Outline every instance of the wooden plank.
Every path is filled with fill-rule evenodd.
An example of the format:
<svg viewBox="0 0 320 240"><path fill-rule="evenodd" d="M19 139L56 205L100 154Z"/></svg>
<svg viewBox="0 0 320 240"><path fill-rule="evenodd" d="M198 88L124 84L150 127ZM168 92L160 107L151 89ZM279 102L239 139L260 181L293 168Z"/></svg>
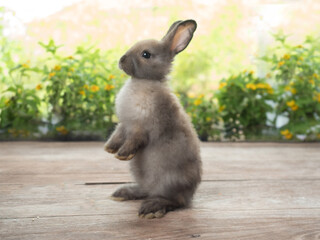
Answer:
<svg viewBox="0 0 320 240"><path fill-rule="evenodd" d="M109 197L112 193L120 185L95 185L91 186L85 185L59 184L61 185L31 186L18 185L2 186L0 193L0 219L9 218L34 218L38 216L47 217L82 215L94 215L104 214L121 215L129 213L134 214L138 212L139 202L129 202L121 203L110 200ZM288 215L292 209L300 209L303 213L303 209L316 209L320 210L320 181L257 181L254 180L250 181L229 181L203 182L200 187L194 199L192 209L206 211L207 213L219 211L276 210L286 210Z"/></svg>
<svg viewBox="0 0 320 240"><path fill-rule="evenodd" d="M113 183L131 180L128 169L128 163L115 160L103 151L101 142L58 143L54 142L23 142L13 143L0 142L0 239L153 239L297 239L319 239L320 233L320 144L228 143L205 143L201 145L204 168L204 179L195 197L191 208L169 213L164 219L142 220L136 216L141 201L119 202L111 201L108 197L119 185ZM104 185L84 185L85 182L98 182L100 181L111 183Z"/></svg>
<svg viewBox="0 0 320 240"><path fill-rule="evenodd" d="M131 214L121 215L76 216L68 217L41 218L31 219L31 218L15 220L14 219L2 220L0 228L5 229L0 233L0 238L4 240L16 240L31 239L35 240L72 239L83 240L92 239L126 239L130 240L153 239L173 239L177 240L194 239L205 239L209 240L216 239L231 239L248 240L257 239L262 240L279 239L283 240L302 239L319 239L320 231L320 223L319 218L313 217L309 218L305 217L291 218L293 217L275 217L266 215L259 218L254 218L247 212L242 212L242 218L236 218L232 217L226 218L215 217L216 212L207 213L201 212L181 211L177 213L169 213L165 218L150 220L142 220Z"/></svg>
<svg viewBox="0 0 320 240"><path fill-rule="evenodd" d="M132 181L129 171L128 162L119 161L103 151L103 143L99 142L59 143L61 142L22 142L14 143L14 147L8 147L13 143L0 142L0 182L11 184L28 183L32 184L43 183L48 183L57 178L61 183L106 182L117 182L121 181L125 182ZM204 171L203 180L226 180L269 179L320 179L320 163L319 159L320 151L320 144L276 144L272 143L266 144L257 143L253 144L241 143L233 143L229 144L221 143L203 143L201 150Z"/></svg>
<svg viewBox="0 0 320 240"><path fill-rule="evenodd" d="M1 188L0 201L0 239L133 239L190 239L198 237L202 239L317 239L320 233L320 181L218 181L202 183L191 208L169 213L165 218L157 220L142 220L137 217L137 211L141 201L117 202L112 201L107 198L118 185L69 185L33 186L33 187L13 185Z"/></svg>

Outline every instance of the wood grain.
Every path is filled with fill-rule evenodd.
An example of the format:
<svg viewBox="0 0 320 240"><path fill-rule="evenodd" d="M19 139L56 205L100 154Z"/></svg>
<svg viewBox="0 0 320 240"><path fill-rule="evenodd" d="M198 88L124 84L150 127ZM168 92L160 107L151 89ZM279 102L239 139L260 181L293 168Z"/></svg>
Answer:
<svg viewBox="0 0 320 240"><path fill-rule="evenodd" d="M128 168L128 163L117 160L103 151L103 143L99 142L0 142L0 239L160 239L309 239L320 239L320 144L230 143L203 143L201 147L204 169L204 179L196 194L191 208L168 213L163 219L141 220L136 216L141 201L115 202L107 197L123 182L132 181ZM86 183L97 183L93 185L86 185Z"/></svg>
<svg viewBox="0 0 320 240"><path fill-rule="evenodd" d="M132 181L129 171L128 162L119 161L110 154L103 151L103 143L99 142L73 142L69 143L53 142L20 142L14 143L14 147L11 147L12 143L0 142L0 160L1 168L0 183L4 182L12 184L27 183L51 183L58 180L65 183L76 182L80 183L87 182L127 182ZM320 179L320 158L319 154L320 144L316 143L310 144L305 144L237 143L203 143L201 149L204 173L203 180L237 180L260 179Z"/></svg>

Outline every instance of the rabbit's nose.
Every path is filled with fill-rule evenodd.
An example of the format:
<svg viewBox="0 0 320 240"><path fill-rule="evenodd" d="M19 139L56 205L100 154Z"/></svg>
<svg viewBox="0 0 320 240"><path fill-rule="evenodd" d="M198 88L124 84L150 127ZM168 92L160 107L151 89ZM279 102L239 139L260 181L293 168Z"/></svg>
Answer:
<svg viewBox="0 0 320 240"><path fill-rule="evenodd" d="M120 59L120 63L123 63L125 60L127 56L125 55L123 55Z"/></svg>

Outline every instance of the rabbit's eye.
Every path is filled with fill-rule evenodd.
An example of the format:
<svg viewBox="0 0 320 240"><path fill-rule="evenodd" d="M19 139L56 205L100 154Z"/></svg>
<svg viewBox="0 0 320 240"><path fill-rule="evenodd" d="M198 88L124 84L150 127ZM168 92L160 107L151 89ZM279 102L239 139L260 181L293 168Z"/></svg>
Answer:
<svg viewBox="0 0 320 240"><path fill-rule="evenodd" d="M148 59L152 56L151 55L150 52L146 51L143 51L142 53L142 57Z"/></svg>

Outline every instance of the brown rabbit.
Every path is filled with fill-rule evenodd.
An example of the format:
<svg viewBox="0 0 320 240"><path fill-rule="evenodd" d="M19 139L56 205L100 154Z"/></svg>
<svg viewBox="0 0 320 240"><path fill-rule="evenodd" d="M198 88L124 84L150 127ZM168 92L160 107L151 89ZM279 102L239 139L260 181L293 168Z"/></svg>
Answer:
<svg viewBox="0 0 320 240"><path fill-rule="evenodd" d="M114 192L112 198L119 201L140 199L144 199L139 211L139 216L145 218L160 218L168 211L188 206L201 179L201 163L198 138L188 116L183 109L175 95L171 91L168 85L166 76L170 71L175 55L185 49L191 40L198 24L193 20L178 21L173 24L161 41L153 40L146 40L137 43L122 56L119 62L119 67L133 78L127 81L118 94L116 100L116 111L120 122L105 145L105 150L110 153L116 153L115 157L121 160L130 160L131 171L137 184L126 185Z"/></svg>

